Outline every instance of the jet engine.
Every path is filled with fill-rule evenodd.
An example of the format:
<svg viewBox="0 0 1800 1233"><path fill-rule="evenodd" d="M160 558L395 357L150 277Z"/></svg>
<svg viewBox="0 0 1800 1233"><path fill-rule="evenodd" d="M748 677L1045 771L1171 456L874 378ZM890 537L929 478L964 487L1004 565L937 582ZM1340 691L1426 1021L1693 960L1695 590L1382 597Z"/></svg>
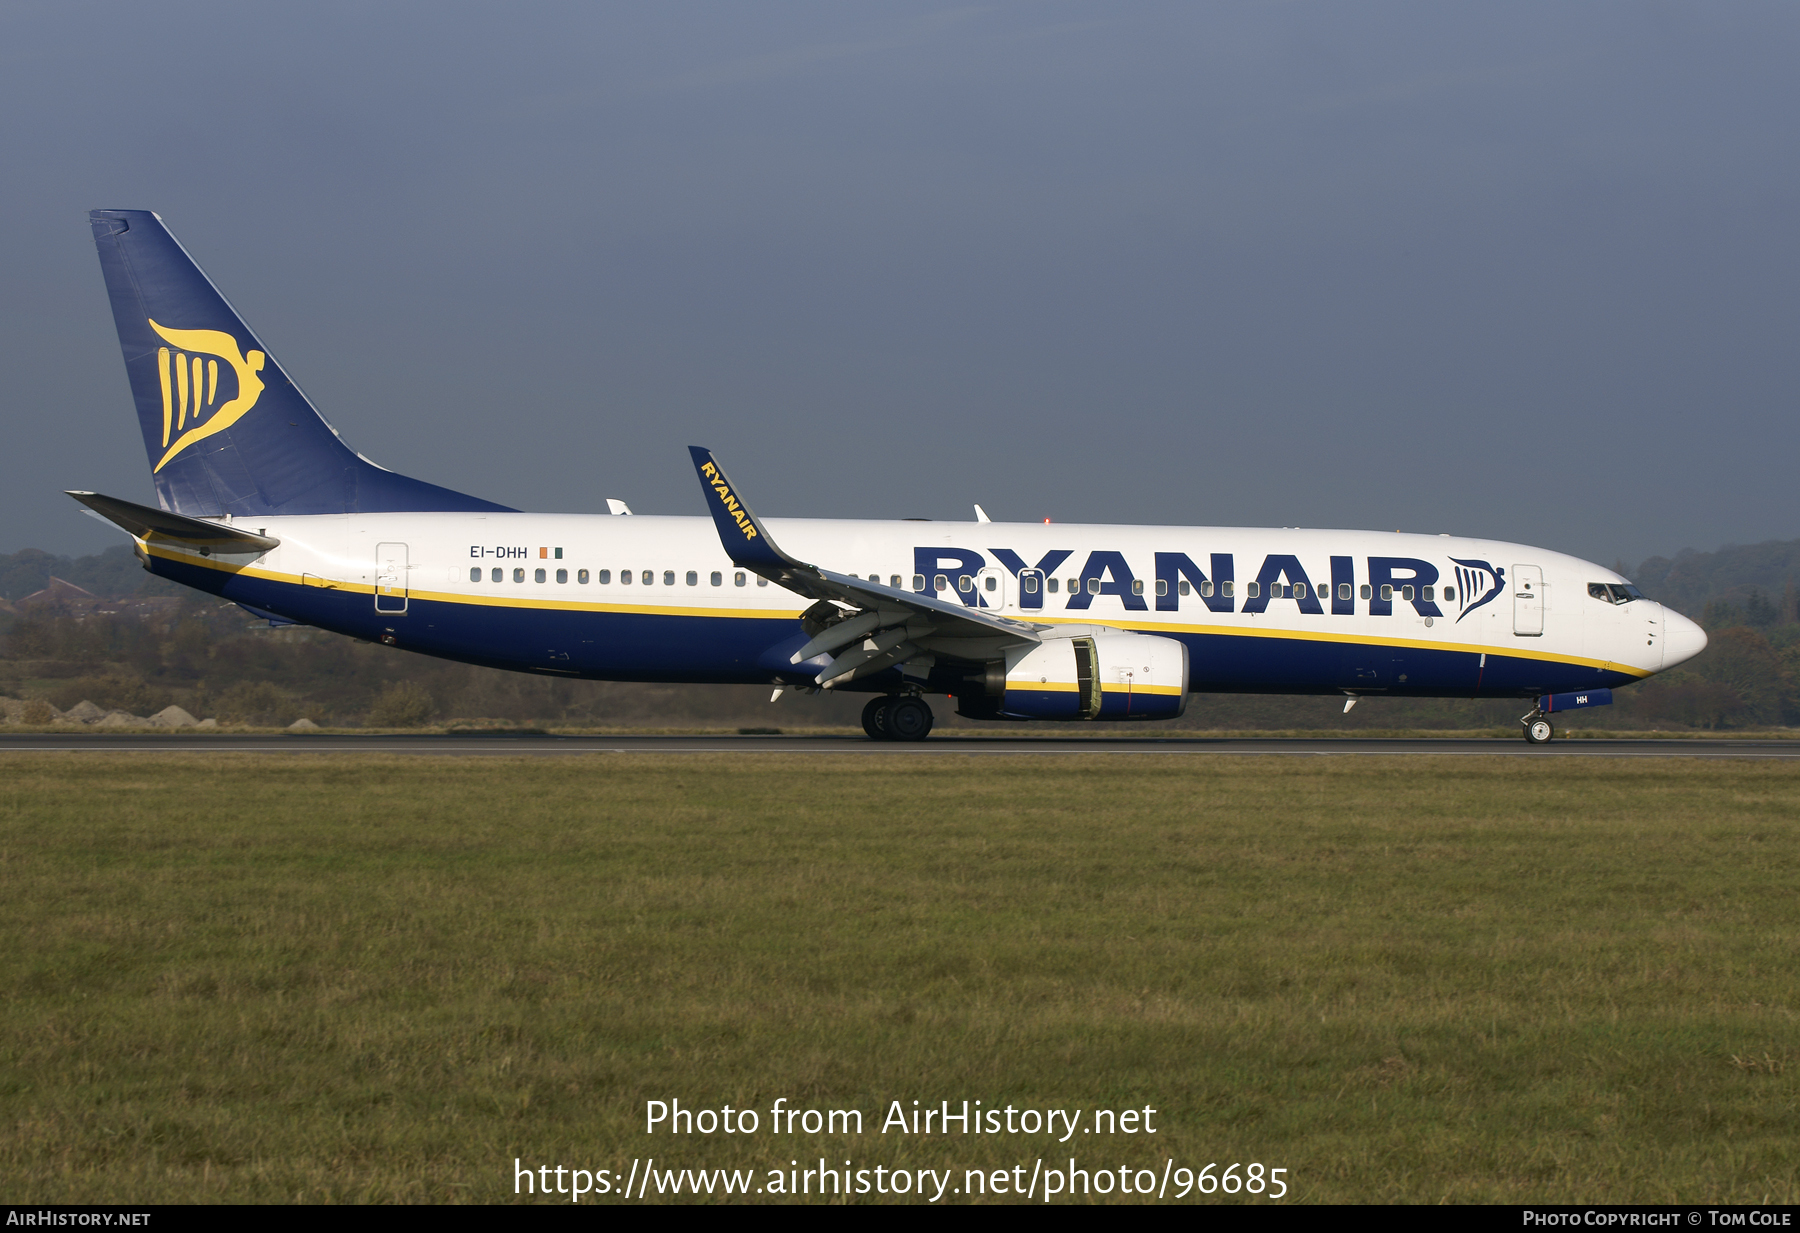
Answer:
<svg viewBox="0 0 1800 1233"><path fill-rule="evenodd" d="M1170 638L1116 631L1097 632L1070 637L1051 637L1035 645L1008 651L1002 681L998 671L989 671L989 692L999 692L999 717L1068 720L1131 720L1172 719L1184 713L1187 699L1188 661L1186 644Z"/></svg>

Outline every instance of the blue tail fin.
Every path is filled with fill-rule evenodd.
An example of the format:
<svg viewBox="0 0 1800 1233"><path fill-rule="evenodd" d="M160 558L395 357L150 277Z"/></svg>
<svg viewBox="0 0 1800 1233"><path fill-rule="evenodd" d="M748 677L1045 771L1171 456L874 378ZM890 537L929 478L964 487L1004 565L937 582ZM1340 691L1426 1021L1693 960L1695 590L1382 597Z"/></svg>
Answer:
<svg viewBox="0 0 1800 1233"><path fill-rule="evenodd" d="M423 511L508 511L506 507L386 471L355 454L324 421L153 212L95 210L90 217L159 500L163 509L188 516L259 515Z"/></svg>

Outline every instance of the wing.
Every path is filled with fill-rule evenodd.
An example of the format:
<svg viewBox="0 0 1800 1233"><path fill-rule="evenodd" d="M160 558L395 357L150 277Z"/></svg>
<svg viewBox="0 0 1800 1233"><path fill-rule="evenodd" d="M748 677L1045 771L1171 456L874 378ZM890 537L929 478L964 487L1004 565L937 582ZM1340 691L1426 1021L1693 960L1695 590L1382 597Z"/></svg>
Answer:
<svg viewBox="0 0 1800 1233"><path fill-rule="evenodd" d="M689 447L726 553L736 565L817 602L802 617L811 639L789 661L798 664L823 654L836 655L814 681L820 687L833 688L886 668L931 656L981 662L1000 658L1008 648L1037 643L1044 627L825 569L795 559L778 546L735 489L709 450Z"/></svg>

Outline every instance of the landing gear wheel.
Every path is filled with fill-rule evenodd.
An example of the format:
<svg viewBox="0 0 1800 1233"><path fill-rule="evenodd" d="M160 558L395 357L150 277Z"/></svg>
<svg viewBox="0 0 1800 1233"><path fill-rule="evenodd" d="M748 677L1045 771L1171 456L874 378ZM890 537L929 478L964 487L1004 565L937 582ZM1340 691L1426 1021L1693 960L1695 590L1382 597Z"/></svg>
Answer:
<svg viewBox="0 0 1800 1233"><path fill-rule="evenodd" d="M1524 737L1527 742L1534 745L1548 744L1552 740L1554 733L1552 722L1548 718L1540 716L1528 720L1524 726Z"/></svg>
<svg viewBox="0 0 1800 1233"><path fill-rule="evenodd" d="M862 710L861 721L864 730L870 739L879 741L892 739L887 732L885 724L886 709L891 699L887 696L879 696L870 700Z"/></svg>
<svg viewBox="0 0 1800 1233"><path fill-rule="evenodd" d="M888 740L913 742L925 740L933 726L933 714L929 706L922 698L910 695L891 698L884 714L884 727Z"/></svg>

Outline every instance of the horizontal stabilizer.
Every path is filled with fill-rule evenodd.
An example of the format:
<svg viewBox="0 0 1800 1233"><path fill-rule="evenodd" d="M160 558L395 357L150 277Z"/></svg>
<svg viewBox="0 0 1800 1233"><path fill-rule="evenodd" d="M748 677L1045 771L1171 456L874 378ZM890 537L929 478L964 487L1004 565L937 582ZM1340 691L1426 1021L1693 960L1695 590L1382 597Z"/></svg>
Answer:
<svg viewBox="0 0 1800 1233"><path fill-rule="evenodd" d="M189 517L90 492L68 491L68 495L137 538L179 542L218 552L266 552L279 546L279 539L246 531L223 524Z"/></svg>

